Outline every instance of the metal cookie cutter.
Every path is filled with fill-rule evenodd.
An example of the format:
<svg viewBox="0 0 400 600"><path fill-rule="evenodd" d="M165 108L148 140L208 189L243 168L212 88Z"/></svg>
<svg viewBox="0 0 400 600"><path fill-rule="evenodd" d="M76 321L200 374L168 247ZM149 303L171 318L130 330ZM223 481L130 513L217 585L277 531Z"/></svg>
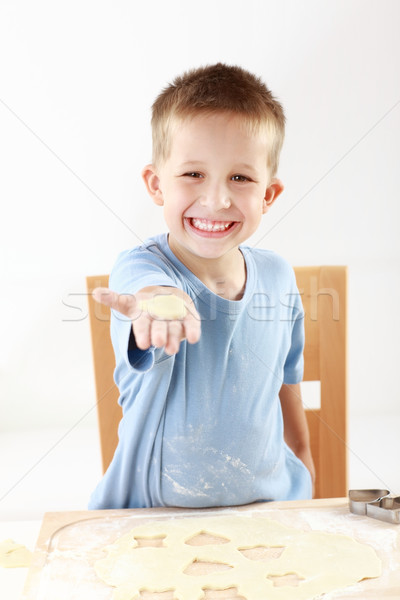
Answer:
<svg viewBox="0 0 400 600"><path fill-rule="evenodd" d="M350 511L355 514L362 515L366 515L370 517L392 523L400 524L400 496L396 497L389 497L389 490L375 489L368 489L364 490L349 490L349 499Z"/></svg>

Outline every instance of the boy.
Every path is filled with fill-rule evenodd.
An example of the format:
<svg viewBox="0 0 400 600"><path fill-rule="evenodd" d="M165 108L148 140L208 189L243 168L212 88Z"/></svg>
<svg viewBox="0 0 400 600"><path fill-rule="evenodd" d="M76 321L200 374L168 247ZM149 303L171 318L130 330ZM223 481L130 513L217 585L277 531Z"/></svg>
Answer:
<svg viewBox="0 0 400 600"><path fill-rule="evenodd" d="M143 170L144 183L155 204L163 207L168 231L119 256L110 278L110 290L97 289L93 297L114 309L111 324L111 335L116 357L115 379L119 388L123 417L119 429L119 443L110 467L92 495L89 508L117 508L163 506L198 507L237 505L266 500L310 498L314 471L309 445L308 431L300 397L299 383L302 377L303 326L301 302L291 267L275 253L242 245L256 230L261 220L284 188L275 176L284 135L284 115L281 107L261 80L241 68L219 64L186 72L160 94L153 105L153 159ZM163 295L183 300L184 312L161 313L152 302Z"/></svg>

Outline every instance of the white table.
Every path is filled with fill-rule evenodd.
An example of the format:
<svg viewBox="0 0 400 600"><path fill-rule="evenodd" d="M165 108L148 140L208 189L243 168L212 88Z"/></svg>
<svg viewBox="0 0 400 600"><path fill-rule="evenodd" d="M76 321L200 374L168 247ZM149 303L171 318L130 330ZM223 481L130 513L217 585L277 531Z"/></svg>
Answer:
<svg viewBox="0 0 400 600"><path fill-rule="evenodd" d="M10 538L19 543L24 545L33 552L38 537L41 524L39 519L34 521L0 521L0 542ZM28 570L27 568L0 568L0 595L2 599L13 600L20 600Z"/></svg>

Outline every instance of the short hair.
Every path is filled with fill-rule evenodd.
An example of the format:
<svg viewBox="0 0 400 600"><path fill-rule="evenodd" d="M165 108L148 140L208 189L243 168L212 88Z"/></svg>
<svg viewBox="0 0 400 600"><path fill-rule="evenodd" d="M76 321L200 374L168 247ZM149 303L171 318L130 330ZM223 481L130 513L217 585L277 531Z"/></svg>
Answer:
<svg viewBox="0 0 400 600"><path fill-rule="evenodd" d="M153 164L157 165L167 159L170 154L172 125L177 121L195 117L199 114L212 114L226 112L241 116L245 125L252 131L265 129L269 133L270 143L268 159L272 177L277 172L280 153L284 138L285 126L285 116L282 106L260 78L240 67L218 63L190 70L177 77L158 95L152 107Z"/></svg>

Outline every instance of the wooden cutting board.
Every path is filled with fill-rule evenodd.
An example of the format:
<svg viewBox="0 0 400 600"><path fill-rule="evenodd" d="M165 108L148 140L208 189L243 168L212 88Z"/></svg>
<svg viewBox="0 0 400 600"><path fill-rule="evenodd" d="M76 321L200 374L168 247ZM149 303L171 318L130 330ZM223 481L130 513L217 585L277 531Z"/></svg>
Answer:
<svg viewBox="0 0 400 600"><path fill-rule="evenodd" d="M353 515L349 511L347 499L326 499L307 501L259 503L242 507L198 510L157 508L151 509L84 511L45 513L33 558L21 600L111 600L113 590L97 578L93 568L94 561L104 556L103 548L138 525L156 519L184 516L238 515L249 512L255 516L271 518L289 526L304 530L319 530L347 535L374 547L382 561L383 569L382 576L377 579L366 580L340 594L326 595L326 600L332 598L344 600L400 599L400 526L382 522L366 517ZM205 600L240 599L231 591L209 592ZM163 594L143 594L143 600L173 600L173 593L167 592Z"/></svg>

